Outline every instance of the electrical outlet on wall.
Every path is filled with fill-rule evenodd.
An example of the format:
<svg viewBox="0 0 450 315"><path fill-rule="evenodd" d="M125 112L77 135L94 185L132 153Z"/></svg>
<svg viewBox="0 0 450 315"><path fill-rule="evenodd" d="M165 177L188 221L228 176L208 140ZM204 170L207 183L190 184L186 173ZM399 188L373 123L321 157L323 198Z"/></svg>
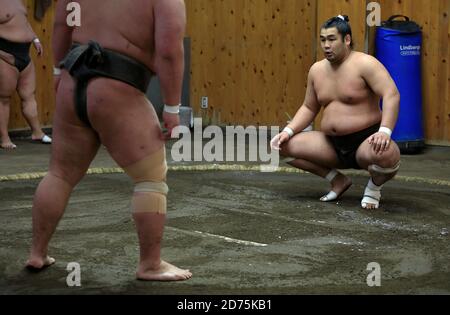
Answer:
<svg viewBox="0 0 450 315"><path fill-rule="evenodd" d="M203 96L202 98L201 96L201 108L203 109L207 109L208 107L208 98L207 96Z"/></svg>

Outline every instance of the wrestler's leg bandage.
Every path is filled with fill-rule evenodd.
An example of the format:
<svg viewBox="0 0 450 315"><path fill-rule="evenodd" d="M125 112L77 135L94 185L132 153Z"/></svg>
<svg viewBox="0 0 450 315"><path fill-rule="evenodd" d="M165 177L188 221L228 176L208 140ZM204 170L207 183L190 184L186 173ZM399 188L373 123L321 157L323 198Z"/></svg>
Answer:
<svg viewBox="0 0 450 315"><path fill-rule="evenodd" d="M369 171L375 173L383 175L387 175L396 173L400 168L400 162L398 162L394 167L388 168L383 168L379 166L374 164L369 166Z"/></svg>
<svg viewBox="0 0 450 315"><path fill-rule="evenodd" d="M152 213L165 214L167 209L166 198L168 191L168 187L166 183L167 164L165 157L165 149L164 146L161 150L124 169L127 174L133 179L136 184L132 200L132 209L133 213L140 213L145 212Z"/></svg>

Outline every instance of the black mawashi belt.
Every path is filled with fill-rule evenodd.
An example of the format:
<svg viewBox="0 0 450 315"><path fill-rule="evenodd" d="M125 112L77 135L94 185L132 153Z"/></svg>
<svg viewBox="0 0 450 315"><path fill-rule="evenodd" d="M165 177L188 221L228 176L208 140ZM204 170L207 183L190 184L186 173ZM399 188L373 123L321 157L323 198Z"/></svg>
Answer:
<svg viewBox="0 0 450 315"><path fill-rule="evenodd" d="M61 67L66 69L76 80L75 95L75 108L78 116L86 125L91 126L88 118L87 109L87 88L91 79L98 77L104 77L121 81L126 83L136 88L145 94L153 74L145 65L129 57L114 51L103 48L96 42L91 41L86 45L82 45L76 44L72 46L72 49L61 63Z"/></svg>

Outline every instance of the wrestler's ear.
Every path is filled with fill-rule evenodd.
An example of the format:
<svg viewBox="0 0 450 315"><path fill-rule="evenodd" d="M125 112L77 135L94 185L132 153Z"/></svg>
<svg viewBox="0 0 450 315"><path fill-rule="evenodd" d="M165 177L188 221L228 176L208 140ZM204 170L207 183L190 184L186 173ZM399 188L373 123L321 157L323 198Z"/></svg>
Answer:
<svg viewBox="0 0 450 315"><path fill-rule="evenodd" d="M347 44L345 45L350 45L352 40L352 39L351 35L347 34L344 39L344 42Z"/></svg>

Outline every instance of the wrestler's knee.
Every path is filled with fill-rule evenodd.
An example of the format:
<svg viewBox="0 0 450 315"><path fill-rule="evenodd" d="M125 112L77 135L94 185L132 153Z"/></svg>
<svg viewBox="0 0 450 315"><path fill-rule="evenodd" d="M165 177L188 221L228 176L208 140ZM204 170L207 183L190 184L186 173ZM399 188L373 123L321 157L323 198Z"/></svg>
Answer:
<svg viewBox="0 0 450 315"><path fill-rule="evenodd" d="M56 165L51 165L48 174L61 180L65 182L69 185L73 187L74 187L79 183L86 173L85 170L79 171L72 168L70 170L55 166Z"/></svg>
<svg viewBox="0 0 450 315"><path fill-rule="evenodd" d="M298 151L299 149L297 148L302 147L302 145L298 143L298 139L296 138L297 141L294 141L292 137L290 140L284 143L280 146L280 156L283 157L290 157L294 154L294 150Z"/></svg>
<svg viewBox="0 0 450 315"><path fill-rule="evenodd" d="M371 160L371 164L374 164L384 168L389 168L394 166L398 164L400 160L400 153L397 146L391 148L387 151L386 151L381 154L374 154Z"/></svg>
<svg viewBox="0 0 450 315"><path fill-rule="evenodd" d="M159 151L128 167L124 168L125 171L133 180L136 183L132 200L132 212L137 213L146 212L164 214L166 213L166 196L168 192L168 187L166 183L167 164L165 157L165 149L163 146Z"/></svg>
<svg viewBox="0 0 450 315"><path fill-rule="evenodd" d="M288 145L286 144L284 144L280 146L280 150L279 153L281 158L287 157L291 156L290 155L288 148Z"/></svg>
<svg viewBox="0 0 450 315"><path fill-rule="evenodd" d="M35 104L35 92L33 91L31 92L20 90L19 89L18 94L22 102L23 107Z"/></svg>
<svg viewBox="0 0 450 315"><path fill-rule="evenodd" d="M167 166L165 154L165 147L163 146L157 151L137 162L124 168L124 170L131 179L136 183L148 181L153 181L155 182L164 181L166 176L167 170Z"/></svg>

